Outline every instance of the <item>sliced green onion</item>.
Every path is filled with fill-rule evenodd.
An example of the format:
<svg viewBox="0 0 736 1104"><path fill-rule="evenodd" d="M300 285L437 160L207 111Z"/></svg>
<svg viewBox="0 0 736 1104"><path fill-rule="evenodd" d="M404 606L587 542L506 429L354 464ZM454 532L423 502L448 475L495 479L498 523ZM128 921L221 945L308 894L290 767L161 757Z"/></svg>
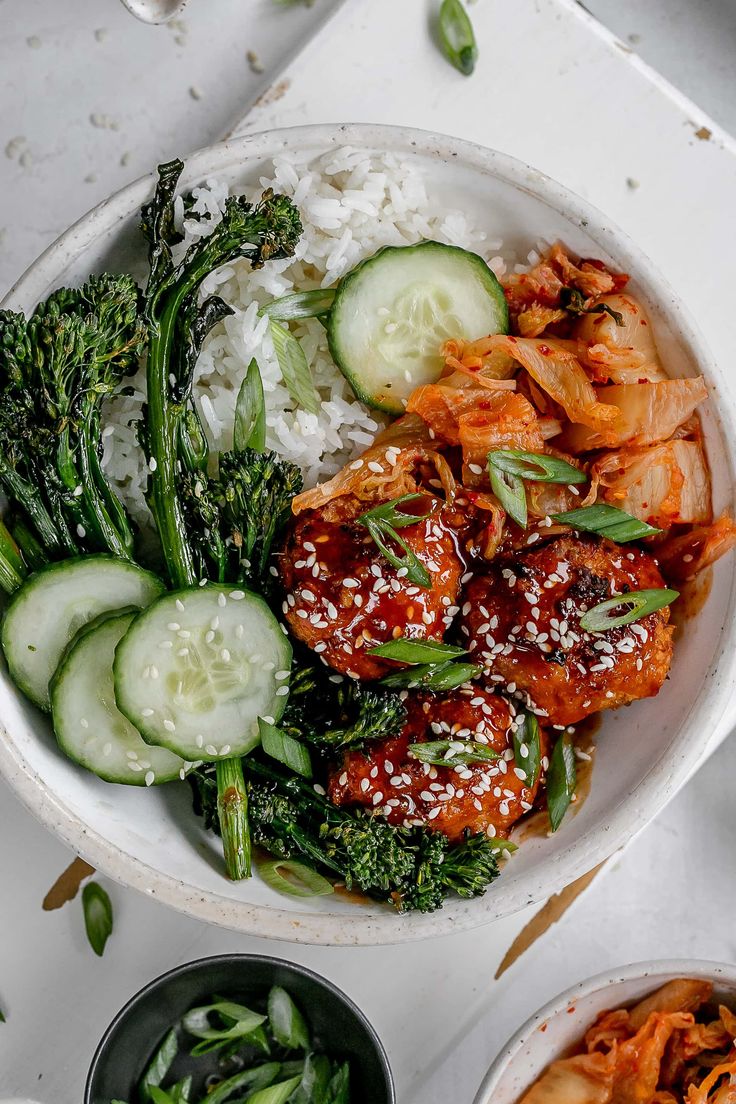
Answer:
<svg viewBox="0 0 736 1104"><path fill-rule="evenodd" d="M400 570L405 568L405 577L412 583L426 589L432 589L431 577L428 570L402 537L393 529L384 523L370 521L365 524L369 534L387 561ZM403 557L397 554L386 542L386 537L399 546L404 553Z"/></svg>
<svg viewBox="0 0 736 1104"><path fill-rule="evenodd" d="M278 986L273 986L269 992L267 1006L269 1022L272 1033L279 1044L290 1049L300 1049L306 1051L310 1049L310 1041L309 1030L302 1014L286 990Z"/></svg>
<svg viewBox="0 0 736 1104"><path fill-rule="evenodd" d="M508 449L489 452L488 460L490 465L503 472L529 481L562 484L575 484L584 482L588 479L586 474L566 461L552 455Z"/></svg>
<svg viewBox="0 0 736 1104"><path fill-rule="evenodd" d="M656 611L671 604L679 596L679 592L668 588L655 588L633 591L613 597L600 603L585 613L580 619L580 625L586 632L602 632L635 622ZM609 611L618 609L628 607L624 613L610 616Z"/></svg>
<svg viewBox="0 0 736 1104"><path fill-rule="evenodd" d="M293 293L271 301L260 309L259 314L264 315L275 321L289 321L312 317L318 317L328 312L332 305L336 293L334 289L317 289L303 292Z"/></svg>
<svg viewBox="0 0 736 1104"><path fill-rule="evenodd" d="M532 713L525 713L523 717L523 723L513 730L513 740L514 756L516 767L524 772L526 776L526 785L530 787L534 786L539 776L541 764L541 751L540 730L537 717Z"/></svg>
<svg viewBox="0 0 736 1104"><path fill-rule="evenodd" d="M159 1085L167 1074L178 1052L178 1044L176 1031L173 1027L164 1038L145 1071L139 1085L139 1095L144 1102L153 1100L152 1090Z"/></svg>
<svg viewBox="0 0 736 1104"><path fill-rule="evenodd" d="M271 1062L242 1071L219 1083L206 1094L206 1104L224 1104L238 1089L252 1092L267 1087L272 1084L282 1071L281 1063Z"/></svg>
<svg viewBox="0 0 736 1104"><path fill-rule="evenodd" d="M249 1104L285 1104L300 1084L301 1080L301 1075L283 1082L276 1084L258 1091L247 1098Z"/></svg>
<svg viewBox="0 0 736 1104"><path fill-rule="evenodd" d="M331 1104L335 1097L330 1098L328 1092L332 1071L332 1064L326 1055L307 1054L304 1064L300 1088L295 1100L303 1104Z"/></svg>
<svg viewBox="0 0 736 1104"><path fill-rule="evenodd" d="M553 515L554 520L578 530L596 533L617 543L624 543L659 534L663 531L640 520L626 512L610 505L600 504L585 507Z"/></svg>
<svg viewBox="0 0 736 1104"><path fill-rule="evenodd" d="M266 1020L266 1016L252 1011L246 1007L231 1001L217 1001L212 1004L195 1008L186 1013L181 1022L183 1029L201 1041L190 1051L194 1057L215 1050L221 1049L234 1040L241 1041L253 1036ZM214 1014L229 1022L227 1027L212 1027L209 1017Z"/></svg>
<svg viewBox="0 0 736 1104"><path fill-rule="evenodd" d="M414 640L403 638L398 638L369 649L366 654L409 664L438 664L450 659L458 658L466 654L466 649L430 640Z"/></svg>
<svg viewBox="0 0 736 1104"><path fill-rule="evenodd" d="M436 692L451 690L463 685L480 673L480 668L474 664L449 661L441 664L424 664L393 672L382 679L380 683L384 687L396 689L407 688L421 688Z"/></svg>
<svg viewBox="0 0 736 1104"><path fill-rule="evenodd" d="M240 387L236 403L234 418L233 442L235 450L242 450L250 447L261 453L265 447L266 426L265 417L265 404L262 380L257 362L254 357L250 362Z"/></svg>
<svg viewBox="0 0 736 1104"><path fill-rule="evenodd" d="M160 1086L154 1085L150 1088L150 1099L153 1104L176 1104L176 1102L169 1092L164 1090Z"/></svg>
<svg viewBox="0 0 736 1104"><path fill-rule="evenodd" d="M332 1077L329 1085L328 1096L327 1098L331 1104L350 1104L350 1067L348 1061L342 1063Z"/></svg>
<svg viewBox="0 0 736 1104"><path fill-rule="evenodd" d="M83 888L82 901L86 933L91 947L98 956L102 956L107 941L113 929L113 917L111 901L106 891L97 882L90 882Z"/></svg>
<svg viewBox="0 0 736 1104"><path fill-rule="evenodd" d="M461 764L468 765L480 763L492 762L501 758L500 754L488 746L476 741L445 740L410 744L407 752L410 757L431 765L453 767Z"/></svg>
<svg viewBox="0 0 736 1104"><path fill-rule="evenodd" d="M491 488L503 509L521 528L527 528L528 512L525 486L521 478L502 471L494 466L489 458L488 466Z"/></svg>
<svg viewBox="0 0 736 1104"><path fill-rule="evenodd" d="M193 1082L193 1075L188 1075L170 1087L167 1091L172 1100L173 1104L190 1104L191 1089Z"/></svg>
<svg viewBox="0 0 736 1104"><path fill-rule="evenodd" d="M270 330L274 348L284 383L294 403L310 413L317 415L321 408L321 401L314 385L308 363L302 347L297 340L286 328L271 319Z"/></svg>
<svg viewBox="0 0 736 1104"><path fill-rule="evenodd" d="M326 896L334 892L334 888L328 880L311 868L300 862L288 859L281 859L260 864L258 868L264 882L276 891L286 895L300 897Z"/></svg>
<svg viewBox="0 0 736 1104"><path fill-rule="evenodd" d="M496 837L492 837L486 842L499 851L504 851L511 855L518 850L518 845L509 840Z"/></svg>
<svg viewBox="0 0 736 1104"><path fill-rule="evenodd" d="M370 535L386 559L398 569L406 569L406 577L409 581L426 589L431 589L431 577L427 569L396 530L425 521L434 511L434 507L429 511L422 514L415 514L399 509L402 504L413 501L426 499L425 495L418 493L411 493L382 504L364 513L356 519L357 523L367 528ZM405 553L402 558L386 541L393 541Z"/></svg>
<svg viewBox="0 0 736 1104"><path fill-rule="evenodd" d="M258 723L262 747L265 753L307 779L311 779L313 775L311 760L308 750L298 741L282 729L259 718Z"/></svg>
<svg viewBox="0 0 736 1104"><path fill-rule="evenodd" d="M369 522L379 523L393 529L397 529L412 525L427 519L435 512L436 506L426 512L419 514L409 512L399 509L402 504L427 499L426 495L414 492L405 494L378 506L360 515L356 520L358 524L367 526Z"/></svg>
<svg viewBox="0 0 736 1104"><path fill-rule="evenodd" d="M548 810L552 831L556 832L562 821L575 793L576 777L575 753L569 735L564 734L558 739L551 757L546 782Z"/></svg>
<svg viewBox="0 0 736 1104"><path fill-rule="evenodd" d="M467 77L473 73L478 54L477 45L471 21L460 0L443 0L439 15L439 38L443 51L452 65Z"/></svg>

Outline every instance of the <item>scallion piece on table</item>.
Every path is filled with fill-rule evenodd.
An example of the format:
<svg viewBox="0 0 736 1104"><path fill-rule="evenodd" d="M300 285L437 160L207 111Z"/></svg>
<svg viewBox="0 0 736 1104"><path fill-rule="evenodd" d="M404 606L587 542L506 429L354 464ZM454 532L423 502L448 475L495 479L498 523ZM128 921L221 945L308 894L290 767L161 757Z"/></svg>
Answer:
<svg viewBox="0 0 736 1104"><path fill-rule="evenodd" d="M403 504L411 501L420 500L426 497L418 493L414 493L401 496L361 514L355 521L364 527L389 563L399 570L403 570L407 579L412 583L427 589L431 589L431 578L428 570L409 546L397 530L421 522L431 515L434 510L420 514L415 514L399 509ZM401 556L388 542L392 542L405 554Z"/></svg>
<svg viewBox="0 0 736 1104"><path fill-rule="evenodd" d="M267 1006L270 1029L277 1042L289 1049L300 1049L308 1052L311 1045L308 1027L302 1014L286 990L279 986L273 986L269 992Z"/></svg>
<svg viewBox="0 0 736 1104"><path fill-rule="evenodd" d="M558 740L551 756L546 782L548 811L552 832L557 831L574 796L576 781L576 765L574 749L569 734L563 733Z"/></svg>
<svg viewBox="0 0 736 1104"><path fill-rule="evenodd" d="M526 494L524 481L569 484L585 482L587 478L586 474L566 461L550 455L519 450L497 450L488 454L488 468L491 487L506 513L522 528L526 528L528 517Z"/></svg>
<svg viewBox="0 0 736 1104"><path fill-rule="evenodd" d="M429 640L412 640L401 637L367 650L367 654L409 664L437 664L466 655L466 649L459 647Z"/></svg>
<svg viewBox="0 0 736 1104"><path fill-rule="evenodd" d="M306 865L295 860L281 859L258 864L258 870L264 882L277 892L290 896L303 897L325 896L334 892L334 888L328 880Z"/></svg>
<svg viewBox="0 0 736 1104"><path fill-rule="evenodd" d="M102 956L107 941L113 929L113 917L111 901L106 891L97 882L90 882L83 888L82 901L86 933L90 944L97 955Z"/></svg>
<svg viewBox="0 0 736 1104"><path fill-rule="evenodd" d="M679 597L679 592L668 588L654 588L628 592L605 600L586 612L580 619L580 625L585 631L600 633L635 622L670 604ZM612 611L623 609L622 613L610 615Z"/></svg>
<svg viewBox="0 0 736 1104"><path fill-rule="evenodd" d="M663 531L646 523L618 508L604 504L597 504L553 515L554 520L578 530L595 533L618 543L625 543L659 534Z"/></svg>
<svg viewBox="0 0 736 1104"><path fill-rule="evenodd" d="M299 342L289 330L272 319L270 323L270 331L274 348L284 383L294 403L306 411L315 415L320 412L321 401L314 384L305 354Z"/></svg>
<svg viewBox="0 0 736 1104"><path fill-rule="evenodd" d="M275 321L289 321L313 317L319 317L329 311L335 297L335 289L316 289L308 291L293 293L271 301L262 307L258 313L266 316Z"/></svg>
<svg viewBox="0 0 736 1104"><path fill-rule="evenodd" d="M500 754L489 747L476 741L444 740L410 744L408 750L409 756L422 762L437 766L453 767L461 764L468 765L491 762L500 759Z"/></svg>
<svg viewBox="0 0 736 1104"><path fill-rule="evenodd" d="M512 738L513 742L515 766L526 774L526 786L533 787L538 778L541 764L541 751L540 730L537 717L532 713L526 712L523 716L522 723L515 727Z"/></svg>
<svg viewBox="0 0 736 1104"><path fill-rule="evenodd" d="M282 729L259 718L259 729L263 751L268 755L309 780L313 775L311 759L308 751L304 746Z"/></svg>
<svg viewBox="0 0 736 1104"><path fill-rule="evenodd" d="M480 668L472 663L448 661L443 663L421 664L393 672L381 679L381 685L391 689L412 688L421 688L436 692L452 690L467 683L479 673Z"/></svg>
<svg viewBox="0 0 736 1104"><path fill-rule="evenodd" d="M439 38L443 51L450 62L464 75L468 76L473 73L478 54L477 44L471 21L460 0L443 0L439 15Z"/></svg>
<svg viewBox="0 0 736 1104"><path fill-rule="evenodd" d="M260 452L264 451L266 433L265 410L265 401L262 380L257 362L254 357L249 364L239 390L234 415L233 445L236 450L242 450L250 447Z"/></svg>

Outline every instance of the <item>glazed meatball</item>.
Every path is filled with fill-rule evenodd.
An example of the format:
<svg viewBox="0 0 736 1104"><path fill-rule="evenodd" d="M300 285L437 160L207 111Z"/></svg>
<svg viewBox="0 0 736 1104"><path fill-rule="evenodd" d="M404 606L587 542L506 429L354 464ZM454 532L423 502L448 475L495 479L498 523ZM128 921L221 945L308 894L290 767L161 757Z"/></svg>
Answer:
<svg viewBox="0 0 736 1104"><path fill-rule="evenodd" d="M579 625L581 614L610 597L633 590L664 587L664 582L654 558L645 551L600 540L562 536L511 558L500 560L486 575L474 577L464 592L459 626L474 659L482 661L490 680L525 695L535 711L557 725L568 725L598 711L657 694L667 675L672 657L672 635L668 606L633 623L601 633L586 633Z"/></svg>
<svg viewBox="0 0 736 1104"><path fill-rule="evenodd" d="M428 693L414 695L407 699L408 719L400 735L372 745L366 752L348 751L330 773L329 796L335 805L360 805L377 810L393 824L408 826L419 825L445 833L453 842L461 839L466 831L472 833L485 832L491 836L504 837L515 822L532 808L539 781L530 787L513 760L514 707L502 697L480 689L468 688L439 697ZM503 755L492 763L450 766L424 764L408 754L412 743L452 739L479 741Z"/></svg>
<svg viewBox="0 0 736 1104"><path fill-rule="evenodd" d="M333 502L327 510L312 510L298 517L288 536L279 564L285 595L283 611L292 633L316 652L335 670L361 680L377 679L393 667L391 663L366 654L366 650L398 637L440 641L459 609L456 604L464 565L459 553L455 530L449 525L438 500L426 496L420 511L436 510L429 518L401 529L401 536L429 572L432 586L428 590L407 580L404 570L390 565L364 526L355 523L355 519L366 507L355 500L339 500L339 513Z"/></svg>

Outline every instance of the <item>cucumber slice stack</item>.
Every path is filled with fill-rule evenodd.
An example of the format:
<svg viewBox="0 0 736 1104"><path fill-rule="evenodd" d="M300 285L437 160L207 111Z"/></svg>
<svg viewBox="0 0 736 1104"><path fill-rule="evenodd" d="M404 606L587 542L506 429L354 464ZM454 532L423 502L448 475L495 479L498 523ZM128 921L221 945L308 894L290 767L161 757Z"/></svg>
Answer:
<svg viewBox="0 0 736 1104"><path fill-rule="evenodd" d="M292 649L277 620L261 598L243 590L209 585L166 594L136 618L116 649L114 669L117 706L148 743L167 748L188 761L244 756L259 743L258 717L275 723L282 715L287 698Z"/></svg>
<svg viewBox="0 0 736 1104"><path fill-rule="evenodd" d="M126 561L105 554L71 559L45 567L29 577L13 597L6 611L2 629L2 646L12 679L32 702L47 712L50 708L49 684L67 647L77 631L105 612L126 607L144 608L164 591L164 586L156 576Z"/></svg>
<svg viewBox="0 0 736 1104"><path fill-rule="evenodd" d="M73 760L107 782L149 786L184 777L191 764L164 748L152 747L145 743L137 730L116 707L113 678L113 661L116 647L134 619L135 612L105 615L79 632L51 682L50 691L54 730L60 747Z"/></svg>
<svg viewBox="0 0 736 1104"><path fill-rule="evenodd" d="M331 355L361 401L372 407L394 415L403 413L407 399L416 386L436 382L445 367L440 347L449 339L475 340L490 334L508 332L509 316L503 289L492 271L480 256L460 248L426 240L415 246L386 247L354 268L339 284L328 319L327 332Z"/></svg>

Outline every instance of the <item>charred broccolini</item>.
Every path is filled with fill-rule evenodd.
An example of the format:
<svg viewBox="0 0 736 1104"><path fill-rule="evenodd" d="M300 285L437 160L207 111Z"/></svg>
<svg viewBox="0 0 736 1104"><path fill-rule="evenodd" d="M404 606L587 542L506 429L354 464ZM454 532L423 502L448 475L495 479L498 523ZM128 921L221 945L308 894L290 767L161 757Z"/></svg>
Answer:
<svg viewBox="0 0 736 1104"><path fill-rule="evenodd" d="M129 560L133 552L133 530L128 517L101 470L100 405L136 367L145 339L139 288L130 276L102 276L90 278L80 289L60 289L39 305L30 317L7 310L0 311L0 485L10 501L9 523L0 536L0 581L7 591L15 588L27 570L48 561L87 552L108 551Z"/></svg>

